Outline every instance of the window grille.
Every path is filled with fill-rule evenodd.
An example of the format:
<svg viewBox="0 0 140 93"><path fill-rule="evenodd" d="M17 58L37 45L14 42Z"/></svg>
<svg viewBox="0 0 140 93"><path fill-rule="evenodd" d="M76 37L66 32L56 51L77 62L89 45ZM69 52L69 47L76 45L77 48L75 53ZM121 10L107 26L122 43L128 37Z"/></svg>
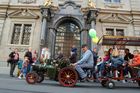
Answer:
<svg viewBox="0 0 140 93"><path fill-rule="evenodd" d="M20 24L14 24L14 28L13 31L14 29L12 37L11 44L18 44L20 39L21 30L21 26L23 25Z"/></svg>

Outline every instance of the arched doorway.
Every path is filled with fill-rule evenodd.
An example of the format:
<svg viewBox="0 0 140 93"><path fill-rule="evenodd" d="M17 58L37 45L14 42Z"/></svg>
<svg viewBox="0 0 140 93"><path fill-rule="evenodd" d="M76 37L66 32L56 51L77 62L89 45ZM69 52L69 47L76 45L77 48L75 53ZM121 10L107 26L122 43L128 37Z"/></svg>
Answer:
<svg viewBox="0 0 140 93"><path fill-rule="evenodd" d="M80 37L80 33L81 29L78 23L72 19L66 19L60 22L59 23L59 24L56 29L57 29L56 35L55 48L55 54L57 54L60 50L64 55L64 56L68 58L69 56L70 58L70 52L72 45L75 45L76 46L78 50L77 51L78 53L76 54L80 54L80 39L81 41Z"/></svg>

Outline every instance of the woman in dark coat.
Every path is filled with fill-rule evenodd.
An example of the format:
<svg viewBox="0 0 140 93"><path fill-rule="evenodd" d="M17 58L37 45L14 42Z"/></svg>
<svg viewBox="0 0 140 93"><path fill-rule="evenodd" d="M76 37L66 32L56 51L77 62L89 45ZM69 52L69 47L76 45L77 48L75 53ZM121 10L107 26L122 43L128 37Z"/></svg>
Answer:
<svg viewBox="0 0 140 93"><path fill-rule="evenodd" d="M14 77L13 73L17 64L19 60L19 54L17 49L15 47L14 51L9 54L10 62L9 60L10 66L10 76L13 77Z"/></svg>

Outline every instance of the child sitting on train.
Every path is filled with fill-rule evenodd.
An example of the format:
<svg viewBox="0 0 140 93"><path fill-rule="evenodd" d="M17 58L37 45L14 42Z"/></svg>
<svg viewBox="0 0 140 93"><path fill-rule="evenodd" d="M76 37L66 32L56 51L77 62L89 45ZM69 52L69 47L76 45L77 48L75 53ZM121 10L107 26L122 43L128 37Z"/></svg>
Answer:
<svg viewBox="0 0 140 93"><path fill-rule="evenodd" d="M114 49L112 54L111 63L111 67L118 68L120 65L121 67L124 62L124 59L119 55L119 51L116 49Z"/></svg>
<svg viewBox="0 0 140 93"><path fill-rule="evenodd" d="M107 75L107 70L109 69L106 69L106 64L108 64L110 59L110 56L108 51L104 51L104 54L103 61L100 61L103 59L99 58L98 57L98 62L99 60L97 67L98 65L98 69L97 72L99 72L99 77L103 77Z"/></svg>
<svg viewBox="0 0 140 93"><path fill-rule="evenodd" d="M129 65L132 71L133 72L132 77L136 77L133 75L138 75L136 76L140 77L140 54L138 50L134 50L133 54L134 56L135 57L131 60L133 61L129 63ZM137 68L139 69L134 69Z"/></svg>
<svg viewBox="0 0 140 93"><path fill-rule="evenodd" d="M133 67L137 67L140 66L140 54L138 50L134 50L133 55L134 55L134 59L133 57L132 62L129 63L129 66Z"/></svg>
<svg viewBox="0 0 140 93"><path fill-rule="evenodd" d="M124 59L119 55L119 51L116 49L114 49L112 55L112 57L110 59L110 64L109 62L108 67L109 65L112 71L111 77L112 76L114 76L115 74L115 77L117 77L116 74L117 76L116 72L117 74L116 70L117 72L118 68L122 66L124 62ZM112 74L113 74L113 75L112 75Z"/></svg>
<svg viewBox="0 0 140 93"><path fill-rule="evenodd" d="M100 71L102 71L102 67L101 67L103 62L101 57L98 57L97 59L97 63L95 67L95 70L97 74L97 77L101 77L102 76L102 72Z"/></svg>

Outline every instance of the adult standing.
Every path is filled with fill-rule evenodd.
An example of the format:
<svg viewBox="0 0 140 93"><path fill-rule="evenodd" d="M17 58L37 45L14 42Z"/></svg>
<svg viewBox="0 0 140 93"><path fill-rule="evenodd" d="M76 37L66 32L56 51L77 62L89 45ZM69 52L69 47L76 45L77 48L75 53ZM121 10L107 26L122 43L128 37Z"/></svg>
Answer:
<svg viewBox="0 0 140 93"><path fill-rule="evenodd" d="M41 52L41 57L45 63L49 58L50 60L50 53L48 48L46 47L47 48L43 48Z"/></svg>
<svg viewBox="0 0 140 93"><path fill-rule="evenodd" d="M36 50L34 50L33 53L32 57L33 55L32 59L33 63L37 63L38 58L38 54Z"/></svg>
<svg viewBox="0 0 140 93"><path fill-rule="evenodd" d="M93 48L92 54L93 53L94 66L96 66L98 57L97 48Z"/></svg>
<svg viewBox="0 0 140 93"><path fill-rule="evenodd" d="M14 51L9 54L10 62L9 60L10 66L10 76L13 77L14 77L13 73L17 64L19 60L19 54L17 48L15 48Z"/></svg>
<svg viewBox="0 0 140 93"><path fill-rule="evenodd" d="M29 47L27 52L25 53L24 58L26 57L30 60L29 61L27 68L27 73L30 72L31 66L33 62L32 57L32 49L33 48Z"/></svg>
<svg viewBox="0 0 140 93"><path fill-rule="evenodd" d="M75 63L77 59L77 54L76 53L71 51L71 55L69 59L70 59L70 63Z"/></svg>
<svg viewBox="0 0 140 93"><path fill-rule="evenodd" d="M71 50L71 52L74 52L77 56L77 49L75 45L72 45Z"/></svg>
<svg viewBox="0 0 140 93"><path fill-rule="evenodd" d="M93 53L94 66L96 66L98 57L97 48L93 48L92 54ZM95 80L94 81L95 83L97 78L96 77L96 72L94 70L93 72L93 76Z"/></svg>
<svg viewBox="0 0 140 93"><path fill-rule="evenodd" d="M77 49L75 45L72 45L70 53L70 58L69 58L71 63L76 63L77 59Z"/></svg>

